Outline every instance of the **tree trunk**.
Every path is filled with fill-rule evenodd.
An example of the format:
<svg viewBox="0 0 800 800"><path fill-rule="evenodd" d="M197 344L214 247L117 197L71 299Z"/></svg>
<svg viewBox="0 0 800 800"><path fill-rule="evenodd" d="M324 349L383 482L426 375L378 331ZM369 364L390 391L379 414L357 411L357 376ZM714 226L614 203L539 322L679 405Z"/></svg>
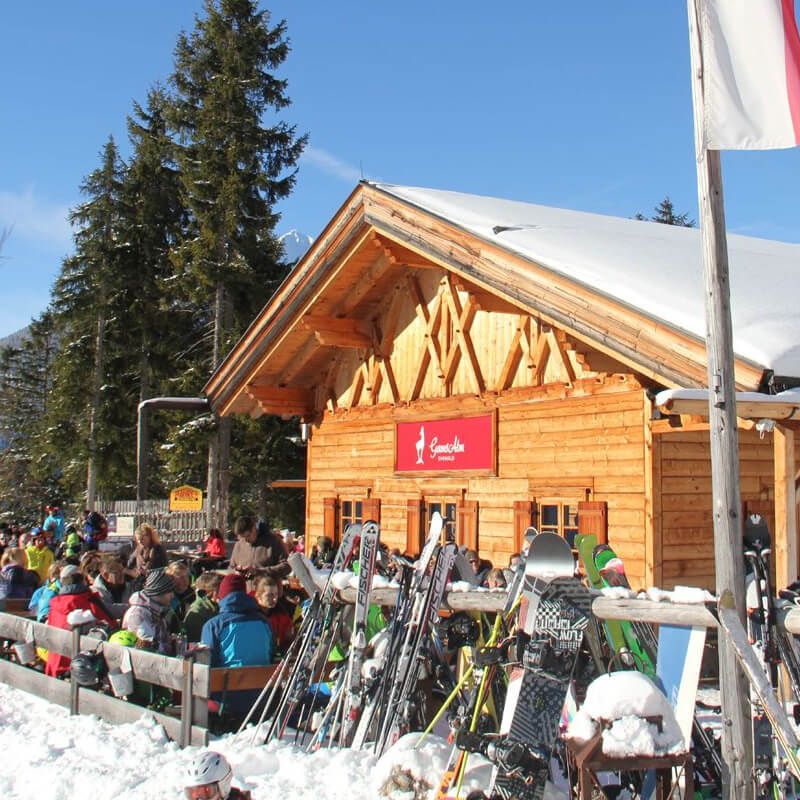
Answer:
<svg viewBox="0 0 800 800"><path fill-rule="evenodd" d="M149 410L144 408L141 415L141 445L139 450L140 460L138 467L137 484L137 501L145 500L148 496L149 469L150 457L150 445ZM150 363L146 345L143 342L140 357L140 387L139 402L149 399L151 394L150 373Z"/></svg>
<svg viewBox="0 0 800 800"><path fill-rule="evenodd" d="M104 281L100 288L96 331L95 354L93 372L92 393L90 398L87 475L86 508L93 509L96 501L97 485L97 432L99 425L99 416L103 370L105 329L106 325L105 309L107 289Z"/></svg>
<svg viewBox="0 0 800 800"><path fill-rule="evenodd" d="M207 482L207 511L208 527L218 527L224 533L226 529L220 495L221 445L223 426L224 420L219 420L218 426L209 443ZM224 284L220 282L216 288L215 299L212 362L211 367L213 372L221 362L222 342L222 336L224 327L225 305L225 291ZM228 445L230 425L228 420ZM229 455L229 445L227 449Z"/></svg>

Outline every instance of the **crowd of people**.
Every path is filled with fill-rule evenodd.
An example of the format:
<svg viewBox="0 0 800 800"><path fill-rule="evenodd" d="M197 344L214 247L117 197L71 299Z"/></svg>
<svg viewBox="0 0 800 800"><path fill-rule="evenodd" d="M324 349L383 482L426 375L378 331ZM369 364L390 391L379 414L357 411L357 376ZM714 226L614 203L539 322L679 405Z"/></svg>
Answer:
<svg viewBox="0 0 800 800"><path fill-rule="evenodd" d="M179 655L195 643L209 648L211 665L228 667L268 665L280 656L293 641L298 608L283 593L283 580L289 573L288 552L299 544L248 515L238 519L234 528L236 540L229 557L223 535L216 529L209 530L199 552L172 562L153 527L145 522L136 529L131 552L101 552L98 547L104 536L105 521L99 514L85 513L82 525L65 523L58 509L49 509L45 523L25 531L7 524L0 526L0 598L25 600L37 621L65 629L70 628L70 616L74 611L89 612L93 629L113 642L166 655ZM54 653L45 654L45 674L62 678L70 672L70 658ZM250 698L233 692L226 699L229 712L249 709Z"/></svg>
<svg viewBox="0 0 800 800"><path fill-rule="evenodd" d="M143 523L136 529L132 551L100 552L99 545L106 536L106 521L96 512L85 512L82 523L67 524L58 508L51 508L43 524L26 531L0 524L0 598L23 598L37 621L69 630L74 612L88 613L93 628L114 643L167 655L182 655L189 646L206 646L212 667L266 666L277 661L292 643L301 614L300 597L285 597L283 585L290 572L288 554L304 545L287 532L275 531L249 515L238 518L232 531L235 539L231 552L219 529L209 530L198 552L171 561L153 526ZM490 588L504 588L521 554L513 554L506 569L496 568L472 550L461 548L452 579ZM224 702L226 714L236 719L253 705L252 691L230 691L213 703ZM398 576L405 556L382 546L378 569L389 579ZM330 567L335 554L332 540L320 536L310 555L317 567ZM44 654L46 674L59 678L69 675L71 661L65 655Z"/></svg>

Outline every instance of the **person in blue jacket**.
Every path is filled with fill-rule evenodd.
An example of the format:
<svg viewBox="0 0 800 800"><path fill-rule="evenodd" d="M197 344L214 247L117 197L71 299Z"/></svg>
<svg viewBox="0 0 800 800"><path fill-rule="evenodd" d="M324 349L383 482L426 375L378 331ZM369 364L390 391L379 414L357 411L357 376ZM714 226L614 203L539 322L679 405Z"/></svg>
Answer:
<svg viewBox="0 0 800 800"><path fill-rule="evenodd" d="M273 635L268 620L261 612L255 600L246 593L246 580L241 574L227 574L220 585L218 594L219 613L204 624L201 634L201 643L210 648L212 667L263 666L271 663L274 651ZM247 690L226 692L212 699L220 703L220 714L227 712L242 714L248 711L260 692Z"/></svg>

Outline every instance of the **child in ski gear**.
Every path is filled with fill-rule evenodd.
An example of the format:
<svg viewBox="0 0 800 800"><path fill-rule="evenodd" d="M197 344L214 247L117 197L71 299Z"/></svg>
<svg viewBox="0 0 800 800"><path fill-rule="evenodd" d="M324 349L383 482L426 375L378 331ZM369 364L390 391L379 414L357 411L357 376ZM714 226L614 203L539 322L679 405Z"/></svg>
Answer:
<svg viewBox="0 0 800 800"><path fill-rule="evenodd" d="M196 598L188 609L183 621L183 627L189 642L199 642L203 626L207 621L219 613L219 609L217 601L219 588L223 577L214 572L207 572L200 575L195 584Z"/></svg>
<svg viewBox="0 0 800 800"><path fill-rule="evenodd" d="M176 628L180 627L180 623L184 618L188 609L194 601L196 597L195 591L191 584L191 578L188 566L184 561L174 561L167 566L166 573L172 578L175 588L175 594L171 603L171 607L177 621Z"/></svg>
<svg viewBox="0 0 800 800"><path fill-rule="evenodd" d="M29 606L29 610L35 610L37 621L42 623L47 622L49 611L50 603L53 597L59 594L60 590L60 571L67 564L64 562L57 562L50 567L47 582L37 589L32 597Z"/></svg>
<svg viewBox="0 0 800 800"><path fill-rule="evenodd" d="M187 781L185 789L185 793L187 800L251 800L251 795L249 791L243 791L231 786L233 775L230 765L223 755L212 751L206 751L199 754L192 762L187 771Z"/></svg>
<svg viewBox="0 0 800 800"><path fill-rule="evenodd" d="M174 585L172 579L162 567L148 571L142 590L131 595L129 607L122 619L122 628L134 632L139 638L137 649L151 649L169 656L172 652L172 642L166 619L174 592Z"/></svg>
<svg viewBox="0 0 800 800"><path fill-rule="evenodd" d="M82 547L82 540L74 525L70 524L66 529L65 548L63 554L63 558L78 558L80 555Z"/></svg>
<svg viewBox="0 0 800 800"><path fill-rule="evenodd" d="M39 583L45 583L47 580L49 568L55 561L53 553L47 546L47 537L45 533L37 528L34 532L33 544L26 548L26 552L27 569L36 572L39 578Z"/></svg>
<svg viewBox="0 0 800 800"><path fill-rule="evenodd" d="M261 612L255 600L246 593L246 583L243 575L229 574L222 580L218 594L220 613L204 624L201 634L201 642L211 649L211 667L266 666L271 663L274 650L273 635L269 624ZM226 692L226 697L221 697L227 709L234 712L247 712L258 695L258 692L244 691Z"/></svg>
<svg viewBox="0 0 800 800"><path fill-rule="evenodd" d="M59 578L61 586L59 594L51 598L47 624L64 629L69 629L68 616L74 610L89 610L97 620L115 624L113 619L104 607L99 597L90 591L79 568L73 565L67 565L61 569ZM70 664L70 658L50 651L45 671L48 676L59 677L68 671Z"/></svg>
<svg viewBox="0 0 800 800"><path fill-rule="evenodd" d="M293 619L294 610L282 595L281 583L272 576L262 576L256 579L254 597L270 625L277 650L285 653L294 638L296 633Z"/></svg>

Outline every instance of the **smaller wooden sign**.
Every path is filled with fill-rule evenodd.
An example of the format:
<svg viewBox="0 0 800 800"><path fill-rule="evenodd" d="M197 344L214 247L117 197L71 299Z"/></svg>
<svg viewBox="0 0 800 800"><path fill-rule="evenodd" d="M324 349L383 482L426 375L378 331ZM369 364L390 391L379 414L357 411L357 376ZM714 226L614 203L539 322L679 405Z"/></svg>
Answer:
<svg viewBox="0 0 800 800"><path fill-rule="evenodd" d="M203 493L201 489L186 485L171 490L169 500L169 511L201 511L203 507Z"/></svg>

